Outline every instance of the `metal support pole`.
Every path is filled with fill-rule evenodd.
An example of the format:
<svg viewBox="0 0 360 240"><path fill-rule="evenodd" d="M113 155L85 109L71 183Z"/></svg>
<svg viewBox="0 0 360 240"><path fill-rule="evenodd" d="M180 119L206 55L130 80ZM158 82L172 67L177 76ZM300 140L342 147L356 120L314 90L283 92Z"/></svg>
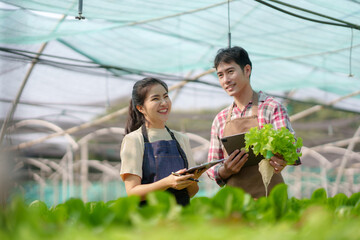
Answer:
<svg viewBox="0 0 360 240"><path fill-rule="evenodd" d="M18 104L23 91L32 72L41 55L46 47L48 43L49 42L44 42L41 46L38 52L33 60L32 59L31 65L27 72L18 92L12 104L11 108L6 117L2 126L0 134L0 146L2 145L4 136L5 136L6 129L9 123L13 118L16 108ZM56 25L52 33L56 31L59 26L66 17L66 15L63 15L59 20L59 21Z"/></svg>
<svg viewBox="0 0 360 240"><path fill-rule="evenodd" d="M31 65L26 74L24 79L23 80L19 90L17 93L16 98L12 101L12 105L10 110L7 115L2 125L0 136L0 146L2 145L4 136L5 136L5 132L9 122L12 120L14 113L18 104L20 98L22 94L28 80L31 74L33 69L34 69L35 65L38 61L39 57L42 53L47 45L47 41L46 43L42 44L38 52L33 60L32 59Z"/></svg>

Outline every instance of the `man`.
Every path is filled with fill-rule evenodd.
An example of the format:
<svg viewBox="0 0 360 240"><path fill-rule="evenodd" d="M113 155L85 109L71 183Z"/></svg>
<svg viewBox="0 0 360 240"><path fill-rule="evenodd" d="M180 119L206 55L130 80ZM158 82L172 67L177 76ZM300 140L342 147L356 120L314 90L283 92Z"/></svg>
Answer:
<svg viewBox="0 0 360 240"><path fill-rule="evenodd" d="M257 94L251 87L250 80L252 65L247 52L242 47L231 47L233 48L220 49L215 57L214 64L221 85L228 95L233 97L233 103L229 106L218 113L215 118L212 125L210 147L207 161L211 161L227 157L227 153L223 149L220 138L249 131L251 127L261 127L265 124L271 123L276 130L286 126L294 135L294 131L291 126L287 112L280 102L260 91ZM258 170L258 165L241 168L248 159L248 154L243 150L235 150L228 158L223 164L219 164L207 171L208 175L213 179L221 186L226 185L240 187L254 198L258 198L265 195L265 188L263 184L261 176ZM270 159L270 164L274 169L275 173L269 185L269 193L276 184L284 182L280 172L286 167L286 161L278 154ZM296 164L300 164L299 160Z"/></svg>

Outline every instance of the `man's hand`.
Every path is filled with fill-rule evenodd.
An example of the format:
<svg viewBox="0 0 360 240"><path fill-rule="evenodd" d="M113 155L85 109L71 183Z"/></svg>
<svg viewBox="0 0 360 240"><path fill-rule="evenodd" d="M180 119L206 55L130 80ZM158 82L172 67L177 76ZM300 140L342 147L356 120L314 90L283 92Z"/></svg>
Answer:
<svg viewBox="0 0 360 240"><path fill-rule="evenodd" d="M241 153L238 149L229 155L229 156L224 162L223 167L222 165L219 169L219 173L220 177L224 180L228 179L231 175L238 173L241 169L242 167L248 159L248 155L245 150L242 150Z"/></svg>
<svg viewBox="0 0 360 240"><path fill-rule="evenodd" d="M194 174L194 179L198 179L203 173L207 171L207 170L205 167L204 169L200 169L196 170L193 174Z"/></svg>
<svg viewBox="0 0 360 240"><path fill-rule="evenodd" d="M287 163L280 154L276 154L272 157L271 158L269 162L270 164L274 169L274 172L278 174L279 173L286 167Z"/></svg>

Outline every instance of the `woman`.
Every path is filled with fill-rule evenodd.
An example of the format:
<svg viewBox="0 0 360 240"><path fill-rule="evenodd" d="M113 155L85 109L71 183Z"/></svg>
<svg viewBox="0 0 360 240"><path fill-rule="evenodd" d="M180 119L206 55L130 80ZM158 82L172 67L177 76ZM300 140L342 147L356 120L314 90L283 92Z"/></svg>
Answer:
<svg viewBox="0 0 360 240"><path fill-rule="evenodd" d="M195 166L191 153L190 143L187 136L178 132L169 130L165 125L171 110L171 101L168 95L168 87L163 81L153 78L145 78L135 83L133 87L132 98L130 102L128 120L126 124L126 134L122 142L121 151L121 176L125 184L126 191L128 195L139 195L143 201L148 193L158 190L166 190L174 194L178 204L185 205L189 204L190 198L198 192L198 187L197 182L193 180L198 178L202 172L193 174L181 175L188 168ZM178 174L171 174L174 172Z"/></svg>

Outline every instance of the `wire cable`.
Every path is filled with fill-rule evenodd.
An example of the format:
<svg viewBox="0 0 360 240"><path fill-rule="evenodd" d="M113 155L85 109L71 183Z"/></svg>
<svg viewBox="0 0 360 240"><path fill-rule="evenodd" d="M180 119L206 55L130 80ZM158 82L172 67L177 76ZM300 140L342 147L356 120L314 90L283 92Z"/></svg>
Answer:
<svg viewBox="0 0 360 240"><path fill-rule="evenodd" d="M228 47L231 48L231 33L230 18L230 0L228 0L228 5L227 3L228 7Z"/></svg>
<svg viewBox="0 0 360 240"><path fill-rule="evenodd" d="M39 64L49 65L58 68L79 72L95 75L106 76L106 74L98 73L91 71L83 70L86 69L105 69L111 72L113 77L121 77L122 80L136 81L136 79L131 78L127 78L114 72L109 70L116 70L121 71L127 74L136 74L140 76L149 77L156 77L163 78L170 81L179 81L190 80L183 77L173 75L154 72L149 72L144 70L134 69L116 66L107 65L103 65L98 63L83 61L82 62L90 64L91 65L85 65L69 63L50 60L39 57L36 62ZM0 51L2 51L10 53L21 57L8 56L4 56L4 57L18 61L31 62L34 57L32 56L33 52L13 49L9 49L0 47ZM220 87L219 85L200 80L199 79L195 80L189 79L193 82L216 87ZM41 55L53 58L65 59L71 61L77 61L77 59L65 58L57 56L46 54ZM26 54L24 53L30 53L30 56Z"/></svg>
<svg viewBox="0 0 360 240"><path fill-rule="evenodd" d="M337 26L343 27L352 28L359 30L360 30L360 26L355 24L349 23L347 23L347 22L343 24L330 22L326 21L319 20L299 15L283 9L270 4L264 1L260 0L254 0L256 1L267 6L292 16L300 18L306 20L319 23ZM297 8L296 6L289 5L289 7L292 6L293 8ZM315 14L315 12L310 12L308 9L307 12ZM316 15L321 16L321 14L317 14L316 12ZM301 10L301 8L299 8L297 9L300 10ZM326 16L328 18L332 18L327 16ZM276 0L272 0L270 1L274 1ZM342 20L338 20L339 22ZM286 4L284 3L283 3L284 5ZM325 17L325 15L322 16Z"/></svg>
<svg viewBox="0 0 360 240"><path fill-rule="evenodd" d="M83 4L83 0L79 0L78 7L78 16L77 16L74 18L79 20L86 19L84 18L86 17L82 16Z"/></svg>
<svg viewBox="0 0 360 240"><path fill-rule="evenodd" d="M350 26L354 28L358 28L360 26L343 20L332 17L322 14L306 9L299 7L286 3L283 2L278 0L268 0L274 2L275 2L282 5L302 11L315 15L325 18L335 21L343 23Z"/></svg>

